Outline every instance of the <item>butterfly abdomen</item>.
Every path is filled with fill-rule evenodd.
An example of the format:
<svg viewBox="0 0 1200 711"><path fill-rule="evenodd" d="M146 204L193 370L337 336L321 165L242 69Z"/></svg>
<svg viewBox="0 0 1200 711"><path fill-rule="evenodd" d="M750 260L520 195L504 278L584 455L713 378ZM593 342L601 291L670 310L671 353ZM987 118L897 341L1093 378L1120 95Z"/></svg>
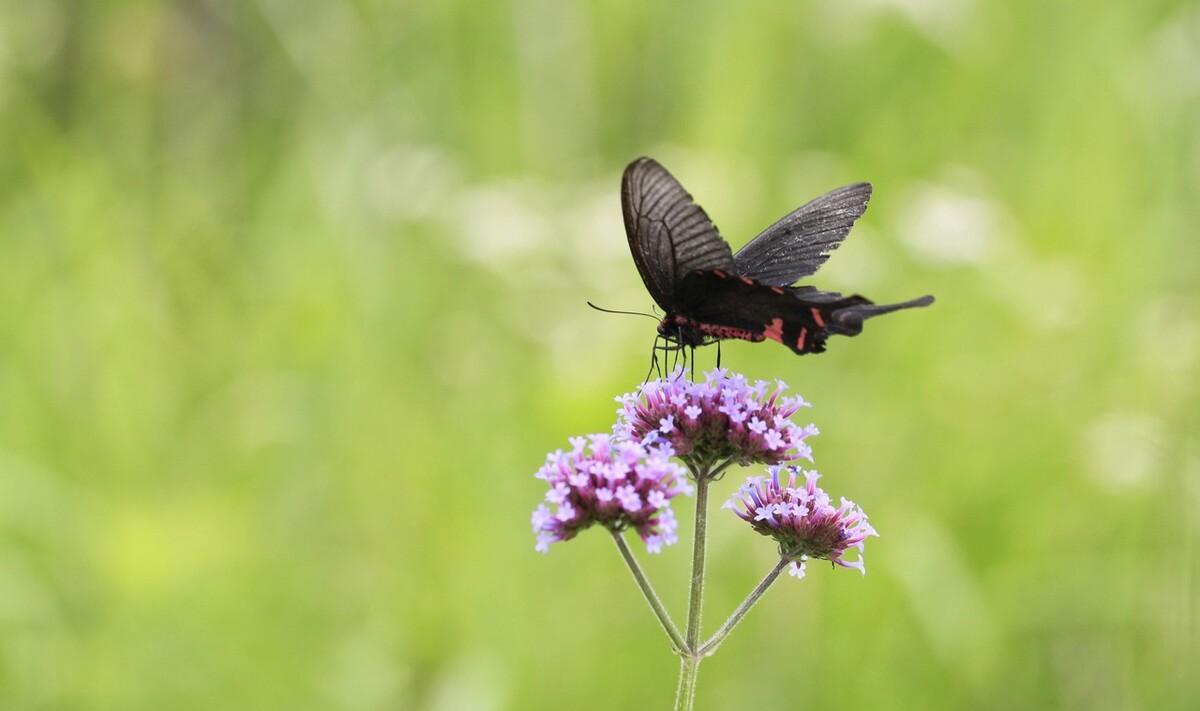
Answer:
<svg viewBox="0 0 1200 711"><path fill-rule="evenodd" d="M682 315L671 316L670 322L676 326L697 331L713 339L737 339L760 343L766 337L764 333L734 326L700 322Z"/></svg>

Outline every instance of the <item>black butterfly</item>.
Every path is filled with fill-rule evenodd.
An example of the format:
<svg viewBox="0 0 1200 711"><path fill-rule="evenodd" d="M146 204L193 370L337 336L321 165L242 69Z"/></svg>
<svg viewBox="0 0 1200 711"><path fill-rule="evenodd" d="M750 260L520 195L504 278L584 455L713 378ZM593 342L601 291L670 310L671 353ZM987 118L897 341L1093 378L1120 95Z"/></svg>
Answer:
<svg viewBox="0 0 1200 711"><path fill-rule="evenodd" d="M627 236L636 266L651 296L666 313L658 327L658 334L677 346L696 347L732 337L751 341L776 340L798 354L823 352L829 334L857 336L865 319L898 310L932 304L931 295L896 304L878 305L857 294L849 297L808 286L794 287L788 285L817 271L866 209L872 188L867 182L841 187L800 207L767 228L734 255L702 208L667 170L653 159L642 157L629 164L622 178L622 205Z"/></svg>

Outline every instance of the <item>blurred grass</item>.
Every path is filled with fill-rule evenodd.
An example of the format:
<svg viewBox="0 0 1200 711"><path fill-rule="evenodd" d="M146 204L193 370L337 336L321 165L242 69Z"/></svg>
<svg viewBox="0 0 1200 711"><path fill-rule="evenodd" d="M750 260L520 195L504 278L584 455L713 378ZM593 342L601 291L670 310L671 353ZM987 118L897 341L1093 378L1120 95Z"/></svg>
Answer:
<svg viewBox="0 0 1200 711"><path fill-rule="evenodd" d="M1033 3L955 0L676 4L536 1L419 3L196 0L98 3L59 1L0 4L0 606L0 707L15 709L309 708L352 709L500 709L666 707L676 666L609 543L589 534L543 558L533 553L527 515L541 494L531 472L570 435L610 428L615 396L642 378L652 325L593 313L582 302L648 307L621 233L616 182L626 160L649 152L677 173L736 246L794 205L840 183L869 178L877 189L867 217L815 283L887 300L934 292L935 308L882 320L819 358L797 359L770 345L731 344L724 361L756 377L782 377L816 404L817 459L831 491L860 501L880 530L865 580L816 568L804 583L782 582L701 672L700 708L1195 708L1198 629L1200 265L1200 5L1184 2ZM770 564L771 546L715 513L707 620L714 626ZM687 556L683 545L646 564L680 617Z"/></svg>

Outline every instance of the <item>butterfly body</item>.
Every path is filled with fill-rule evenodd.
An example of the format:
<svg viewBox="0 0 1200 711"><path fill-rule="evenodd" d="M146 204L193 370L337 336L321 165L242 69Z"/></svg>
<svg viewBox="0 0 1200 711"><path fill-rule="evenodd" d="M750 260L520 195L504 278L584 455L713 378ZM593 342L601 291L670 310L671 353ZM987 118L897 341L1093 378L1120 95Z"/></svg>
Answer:
<svg viewBox="0 0 1200 711"><path fill-rule="evenodd" d="M659 335L680 346L695 347L726 339L754 341L775 340L798 354L823 352L828 335L858 335L865 319L884 313L933 303L930 296L890 305L876 305L865 297L820 291L810 286L789 286L801 277L814 273L840 243L865 208L872 188L865 183L847 186L826 194L788 214L734 254L703 210L661 165L649 158L641 158L628 165L622 181L622 202L626 231L634 261L646 287L665 314L658 327Z"/></svg>
<svg viewBox="0 0 1200 711"><path fill-rule="evenodd" d="M712 270L709 277L694 277L690 274L683 280L677 293L678 312L667 314L660 323L658 329L659 335L681 345L692 347L705 345L718 340L737 339L755 342L764 340L766 336L751 323L742 323L735 319L730 322L717 322L698 319L687 314L694 314L706 302L710 287L705 283L709 278L727 279L730 275L720 270ZM706 272L692 272L698 276Z"/></svg>
<svg viewBox="0 0 1200 711"><path fill-rule="evenodd" d="M758 342L765 339L765 335L752 330L733 326L700 322L680 314L664 318L658 328L659 335L685 346L695 347L709 344L715 340L736 339Z"/></svg>

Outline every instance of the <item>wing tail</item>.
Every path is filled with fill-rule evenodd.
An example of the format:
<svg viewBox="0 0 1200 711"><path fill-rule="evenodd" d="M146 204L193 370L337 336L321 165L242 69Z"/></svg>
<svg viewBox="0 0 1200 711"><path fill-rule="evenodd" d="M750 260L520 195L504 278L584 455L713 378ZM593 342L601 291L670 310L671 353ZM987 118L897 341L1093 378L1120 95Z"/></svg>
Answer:
<svg viewBox="0 0 1200 711"><path fill-rule="evenodd" d="M683 282L680 317L686 319L688 325L715 339L740 338L753 341L767 339L781 343L796 354L819 353L824 351L827 338L832 335L855 336L862 332L865 319L904 309L925 306L933 302L933 297L925 296L900 303L879 305L860 295L845 296L835 292L824 292L811 287L788 288L761 284L748 278L719 271L691 273Z"/></svg>
<svg viewBox="0 0 1200 711"><path fill-rule="evenodd" d="M934 296L926 295L921 297L902 302L890 304L857 303L833 309L830 315L830 331L844 335L856 335L861 332L865 320L873 317L906 309L928 306L934 302Z"/></svg>

